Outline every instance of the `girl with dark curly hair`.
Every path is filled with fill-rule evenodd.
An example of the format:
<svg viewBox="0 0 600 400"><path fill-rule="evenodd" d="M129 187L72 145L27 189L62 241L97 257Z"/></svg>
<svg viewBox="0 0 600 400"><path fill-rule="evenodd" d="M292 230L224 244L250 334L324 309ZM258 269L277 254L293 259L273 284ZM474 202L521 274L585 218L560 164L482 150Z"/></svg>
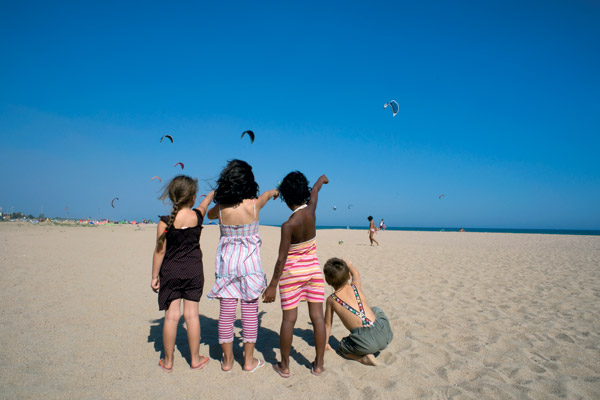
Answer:
<svg viewBox="0 0 600 400"><path fill-rule="evenodd" d="M207 297L220 299L220 309L218 327L219 342L223 350L222 371L231 372L234 363L233 346L233 326L235 321L238 298L241 302L241 309L244 347L244 356L243 371L252 372L264 365L264 361L254 358L254 349L257 338L258 322L258 299L266 287L266 276L261 266L260 252L261 240L259 233L259 212L270 199L278 196L277 189L270 190L258 196L259 187L255 180L251 166L246 162L234 159L230 161L220 174L214 196L215 206L208 211L209 219L219 219L221 234L216 256L215 284Z"/></svg>
<svg viewBox="0 0 600 400"><path fill-rule="evenodd" d="M311 374L319 376L323 370L325 343L325 327L323 313L324 291L324 280L316 253L316 220L315 213L318 197L318 193L323 185L329 182L326 176L322 175L310 190L306 177L300 172L296 171L288 174L282 182L279 188L281 198L293 212L289 218L281 227L281 238L278 257L271 282L263 294L263 301L269 303L275 300L278 284L283 314L280 332L280 342L281 362L273 365L274 370L282 377L286 378L290 377L289 360L294 327L297 317L297 309L300 301L308 301L309 314L314 330L316 357L311 366Z"/></svg>

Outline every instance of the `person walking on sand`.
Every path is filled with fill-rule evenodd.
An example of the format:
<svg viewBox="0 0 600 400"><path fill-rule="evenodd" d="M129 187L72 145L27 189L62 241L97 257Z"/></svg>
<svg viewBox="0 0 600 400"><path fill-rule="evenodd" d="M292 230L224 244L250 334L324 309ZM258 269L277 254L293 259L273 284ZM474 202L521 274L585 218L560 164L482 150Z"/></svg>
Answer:
<svg viewBox="0 0 600 400"><path fill-rule="evenodd" d="M350 331L350 335L340 341L338 352L344 357L351 360L355 360L363 364L377 366L374 354L386 348L394 337L387 316L379 307L370 307L363 292L360 275L351 262L336 258L331 258L324 264L324 275L327 282L335 291L327 298L325 314L326 339L328 340L330 335L334 313L338 316L346 328ZM327 350L331 349L330 345L326 345Z"/></svg>
<svg viewBox="0 0 600 400"><path fill-rule="evenodd" d="M223 351L222 372L231 372L234 363L233 346L234 334L233 330L238 300L241 304L241 318L243 333L244 352L243 371L252 372L264 365L264 361L254 358L254 352L258 331L258 299L266 287L266 276L261 265L260 253L261 239L259 235L259 212L271 198L277 198L278 192L275 188L258 196L259 186L255 181L251 166L246 162L234 159L230 161L220 174L214 196L215 206L208 211L208 218L218 219L220 224L220 238L216 254L215 275L215 283L207 298L217 298L220 302L218 329L219 342Z"/></svg>
<svg viewBox="0 0 600 400"><path fill-rule="evenodd" d="M319 178L311 190L308 186L308 180L300 171L288 173L279 187L281 198L293 212L286 222L281 225L281 238L278 257L271 282L263 294L263 302L269 303L275 300L278 284L283 314L280 332L280 343L281 361L273 365L273 369L283 378L290 378L290 365L289 360L293 336L293 331L297 318L297 311L300 301L308 301L309 316L313 325L316 355L311 365L311 374L318 376L324 371L325 329L323 314L324 290L324 280L316 253L316 219L315 214L318 198L318 194L323 184L330 182L324 174Z"/></svg>
<svg viewBox="0 0 600 400"><path fill-rule="evenodd" d="M369 225L369 235L370 245L373 246L373 243L376 243L378 247L379 243L374 239L375 231L376 231L375 227L375 224L372 216L370 216L368 217Z"/></svg>
<svg viewBox="0 0 600 400"><path fill-rule="evenodd" d="M191 360L190 369L197 370L204 368L210 361L209 357L199 355L200 336L199 303L203 291L204 277L200 239L202 224L207 208L213 197L213 192L209 193L196 209L191 209L195 203L197 190L197 180L181 175L172 179L160 197L163 201L168 197L173 205L171 215L160 217L155 248L153 255L151 289L158 294L159 310L165 310L163 334L164 358L160 359L158 365L165 372L173 372L173 356L178 324L181 316L180 309L181 300L183 299L183 311L186 327Z"/></svg>

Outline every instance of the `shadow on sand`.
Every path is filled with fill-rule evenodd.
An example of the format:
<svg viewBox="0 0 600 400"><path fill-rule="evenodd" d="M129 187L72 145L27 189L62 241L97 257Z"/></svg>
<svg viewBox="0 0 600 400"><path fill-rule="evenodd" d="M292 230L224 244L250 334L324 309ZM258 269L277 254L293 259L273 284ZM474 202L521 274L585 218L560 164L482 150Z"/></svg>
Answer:
<svg viewBox="0 0 600 400"><path fill-rule="evenodd" d="M260 326L262 318L265 312L261 311L258 316L259 323L258 338L255 349L258 358L262 357L267 363L273 364L278 361L276 350L279 350L279 332L274 331ZM200 343L209 347L209 358L217 360L222 360L222 349L218 342L218 320L200 314L201 334ZM153 343L155 351L160 353L160 358L164 358L164 347L162 334L165 317L150 321L150 328L148 336L148 343ZM187 333L182 316L177 327L177 336L175 344L175 353L178 353L190 364L191 360L187 338ZM314 348L314 332L310 329L294 328L294 336L303 340ZM235 359L241 366L243 362L243 343L242 338L236 335L233 346ZM312 363L302 354L297 352L292 344L290 356L300 365L310 368ZM241 329L241 320L237 319L234 326ZM337 340L332 338L330 345L337 344Z"/></svg>

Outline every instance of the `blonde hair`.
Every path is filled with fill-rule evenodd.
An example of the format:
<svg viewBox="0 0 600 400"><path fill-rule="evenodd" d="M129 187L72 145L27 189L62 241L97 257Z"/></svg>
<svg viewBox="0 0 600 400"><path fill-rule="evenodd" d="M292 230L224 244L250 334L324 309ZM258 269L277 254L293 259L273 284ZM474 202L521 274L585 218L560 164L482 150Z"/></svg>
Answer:
<svg viewBox="0 0 600 400"><path fill-rule="evenodd" d="M176 216L180 208L192 202L197 192L198 183L196 179L183 175L179 175L172 179L166 187L159 199L164 201L168 197L173 205L167 224L165 231L158 237L156 245L157 251L161 251L166 239L166 234L173 224Z"/></svg>

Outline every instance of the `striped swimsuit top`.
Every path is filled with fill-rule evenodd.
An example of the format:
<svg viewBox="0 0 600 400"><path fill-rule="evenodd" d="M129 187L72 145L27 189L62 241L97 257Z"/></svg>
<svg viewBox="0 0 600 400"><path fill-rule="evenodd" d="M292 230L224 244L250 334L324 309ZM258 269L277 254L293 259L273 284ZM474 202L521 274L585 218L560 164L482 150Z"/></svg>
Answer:
<svg viewBox="0 0 600 400"><path fill-rule="evenodd" d="M368 327L373 326L374 323L367 317L359 294L357 289L355 285L351 284L358 304L359 310L355 309L342 300L334 293L331 294L331 297L343 307L358 317L361 318L363 327Z"/></svg>

